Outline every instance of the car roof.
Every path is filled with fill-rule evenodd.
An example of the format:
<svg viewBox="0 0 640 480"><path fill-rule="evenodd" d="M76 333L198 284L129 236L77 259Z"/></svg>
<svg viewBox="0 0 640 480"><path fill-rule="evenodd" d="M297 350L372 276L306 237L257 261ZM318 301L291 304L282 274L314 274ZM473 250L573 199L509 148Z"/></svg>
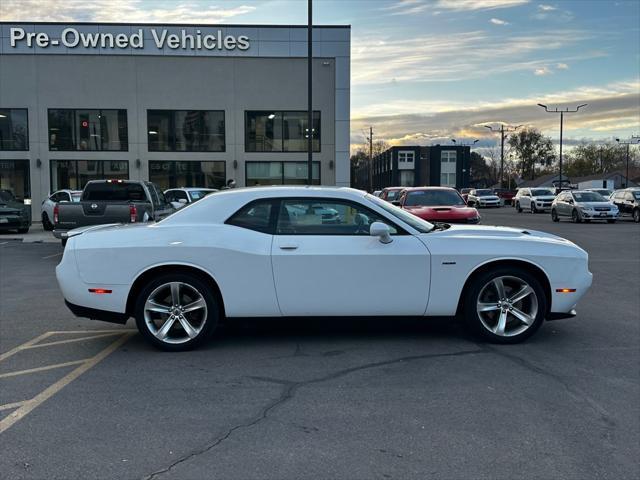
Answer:
<svg viewBox="0 0 640 480"><path fill-rule="evenodd" d="M174 188L170 188L166 190L165 191L165 192L170 191L210 191L215 192L220 190L218 190L213 188L201 187L178 187Z"/></svg>
<svg viewBox="0 0 640 480"><path fill-rule="evenodd" d="M435 190L454 191L457 193L456 189L451 187L437 186L424 186L422 187L407 187L403 189L406 191L416 191Z"/></svg>
<svg viewBox="0 0 640 480"><path fill-rule="evenodd" d="M410 187L386 187L382 190L385 191L389 191L402 190Z"/></svg>

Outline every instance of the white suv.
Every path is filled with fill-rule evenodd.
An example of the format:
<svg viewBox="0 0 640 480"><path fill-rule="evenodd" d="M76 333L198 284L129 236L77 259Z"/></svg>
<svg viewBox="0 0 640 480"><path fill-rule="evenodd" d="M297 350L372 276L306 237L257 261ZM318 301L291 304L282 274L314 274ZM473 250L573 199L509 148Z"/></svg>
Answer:
<svg viewBox="0 0 640 480"><path fill-rule="evenodd" d="M532 213L550 211L552 203L556 196L554 190L546 188L520 188L513 200L516 210L520 213L524 210L528 210Z"/></svg>
<svg viewBox="0 0 640 480"><path fill-rule="evenodd" d="M471 189L468 194L467 198L467 202L468 206L477 208L484 207L500 207L501 202L499 197L490 189Z"/></svg>

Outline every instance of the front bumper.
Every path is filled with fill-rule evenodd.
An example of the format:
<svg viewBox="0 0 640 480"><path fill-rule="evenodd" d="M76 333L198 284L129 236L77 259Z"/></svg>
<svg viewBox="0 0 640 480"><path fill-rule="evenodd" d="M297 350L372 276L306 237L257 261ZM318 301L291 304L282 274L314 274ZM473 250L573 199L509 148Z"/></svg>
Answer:
<svg viewBox="0 0 640 480"><path fill-rule="evenodd" d="M584 219L616 219L620 216L618 211L613 212L611 211L598 212L600 211L580 211L581 215Z"/></svg>
<svg viewBox="0 0 640 480"><path fill-rule="evenodd" d="M576 316L577 314L576 310L574 309L573 309L568 312L551 312L546 316L546 320L549 321L572 318Z"/></svg>
<svg viewBox="0 0 640 480"><path fill-rule="evenodd" d="M21 216L13 215L5 215L0 217L0 230L9 230L27 228L29 227L31 223L29 219Z"/></svg>

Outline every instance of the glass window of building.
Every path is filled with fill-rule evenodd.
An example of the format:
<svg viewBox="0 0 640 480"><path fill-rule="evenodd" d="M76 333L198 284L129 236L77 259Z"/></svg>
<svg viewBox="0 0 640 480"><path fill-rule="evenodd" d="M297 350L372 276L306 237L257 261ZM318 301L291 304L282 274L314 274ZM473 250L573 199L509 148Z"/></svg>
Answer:
<svg viewBox="0 0 640 480"><path fill-rule="evenodd" d="M51 160L50 164L51 174L51 191L55 191L61 189L68 189L79 190L83 189L87 182L91 180L110 179L120 179L124 180L129 179L129 166L128 161L114 160Z"/></svg>
<svg viewBox="0 0 640 480"><path fill-rule="evenodd" d="M245 151L250 152L303 152L307 151L308 120L306 111L245 111ZM314 111L313 128L313 151L320 152L320 111Z"/></svg>
<svg viewBox="0 0 640 480"><path fill-rule="evenodd" d="M0 151L25 151L29 149L28 128L28 113L27 109L4 109L0 108Z"/></svg>
<svg viewBox="0 0 640 480"><path fill-rule="evenodd" d="M30 185L30 173L29 160L0 160L0 190L8 190L15 196L17 200L21 201L27 198L31 198Z"/></svg>
<svg viewBox="0 0 640 480"><path fill-rule="evenodd" d="M307 184L308 170L307 162L285 162L277 161L275 162L246 162L246 186L269 185L303 185ZM320 184L320 162L313 162L312 167L312 182L315 186Z"/></svg>
<svg viewBox="0 0 640 480"><path fill-rule="evenodd" d="M457 152L452 150L445 150L441 152L441 176L440 185L443 186L456 187L456 174Z"/></svg>
<svg viewBox="0 0 640 480"><path fill-rule="evenodd" d="M149 161L149 177L150 181L156 184L163 191L171 188L190 187L213 188L219 189L226 184L226 161Z"/></svg>
<svg viewBox="0 0 640 480"><path fill-rule="evenodd" d="M127 111L123 109L49 109L48 116L49 150L54 151L128 151L128 134Z"/></svg>
<svg viewBox="0 0 640 480"><path fill-rule="evenodd" d="M202 110L147 110L148 146L148 151L184 151L189 152L208 151L225 151L225 118L224 111Z"/></svg>

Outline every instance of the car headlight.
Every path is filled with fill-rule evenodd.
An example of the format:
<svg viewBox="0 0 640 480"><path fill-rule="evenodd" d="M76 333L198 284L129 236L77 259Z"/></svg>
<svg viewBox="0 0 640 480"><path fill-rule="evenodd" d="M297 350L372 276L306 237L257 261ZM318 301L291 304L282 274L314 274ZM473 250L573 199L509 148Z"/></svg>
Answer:
<svg viewBox="0 0 640 480"><path fill-rule="evenodd" d="M579 208L583 211L591 211L592 209L592 207L588 206L582 206Z"/></svg>

